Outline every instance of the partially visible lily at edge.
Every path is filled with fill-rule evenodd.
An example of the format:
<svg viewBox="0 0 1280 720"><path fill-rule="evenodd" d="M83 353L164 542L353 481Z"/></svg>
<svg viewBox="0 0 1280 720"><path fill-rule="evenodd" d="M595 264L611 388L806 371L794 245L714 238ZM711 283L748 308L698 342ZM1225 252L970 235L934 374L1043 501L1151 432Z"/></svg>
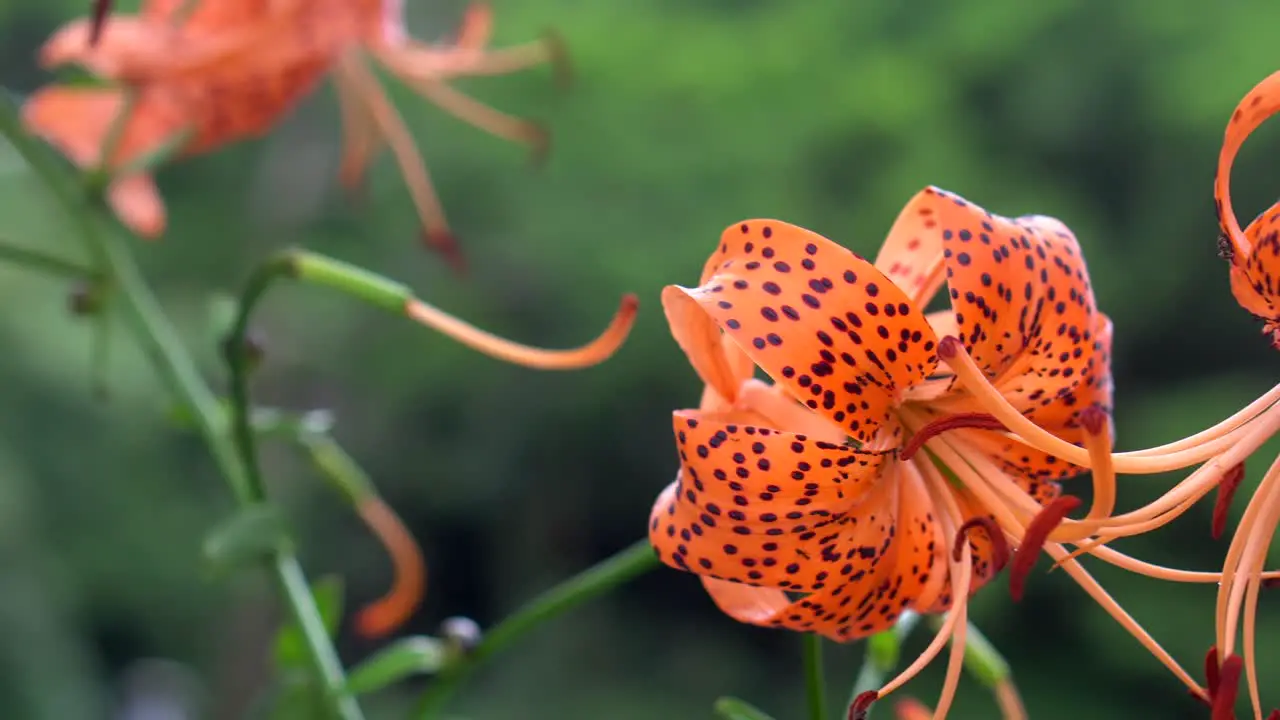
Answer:
<svg viewBox="0 0 1280 720"><path fill-rule="evenodd" d="M176 141L176 156L199 155L233 142L265 135L328 75L334 78L342 111L345 139L340 178L348 188L359 184L380 147L390 146L422 222L424 240L458 266L462 261L435 189L412 136L367 63L373 58L414 90L449 113L494 134L531 145L539 155L546 150L547 134L538 125L503 114L453 89L447 82L463 76L504 74L549 61L563 62L563 50L554 38L504 49L487 49L493 19L487 5L471 6L454 41L441 45L424 44L407 35L401 3L387 0L345 0L262 2L247 0L146 0L138 15L109 14L76 20L56 32L41 49L40 62L48 68L75 63L121 87L48 86L32 95L23 111L28 129L52 143L80 167L118 172L149 153ZM166 226L164 203L148 171L134 169L112 179L106 199L125 225L144 238L161 236Z"/></svg>
<svg viewBox="0 0 1280 720"><path fill-rule="evenodd" d="M662 300L673 334L706 386L700 408L673 414L681 473L655 502L649 537L665 563L698 574L718 607L741 622L823 634L836 641L854 640L890 628L904 610L947 615L931 645L897 677L855 702L854 713L902 686L951 642L950 662L935 717L946 717L957 685L965 641L967 600L1012 558L1011 587L1016 597L1042 546L1104 608L1199 698L1208 694L1086 571L1063 544L1092 536L1115 520L1116 472L1156 473L1204 461L1238 438L1244 421L1208 431L1195 441L1121 454L1112 453L1110 350L1111 322L1096 307L1079 245L1065 225L1049 217L1001 218L941 189L929 188L916 195L899 216L874 264L815 233L775 220L749 220L726 229L696 288L667 287ZM1159 568L1100 545L1089 552L1129 570L1185 582L1217 582L1220 574ZM1065 518L1081 501L1062 494L1058 483L1093 468L1094 504L1080 521ZM945 281L952 309L926 315L923 310ZM757 365L775 382L771 385L751 377Z"/></svg>

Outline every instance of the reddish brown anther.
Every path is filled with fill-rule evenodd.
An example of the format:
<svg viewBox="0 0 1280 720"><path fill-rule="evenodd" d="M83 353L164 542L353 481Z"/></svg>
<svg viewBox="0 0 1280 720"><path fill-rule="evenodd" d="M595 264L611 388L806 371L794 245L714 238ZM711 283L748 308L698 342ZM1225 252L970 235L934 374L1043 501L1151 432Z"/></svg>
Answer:
<svg viewBox="0 0 1280 720"><path fill-rule="evenodd" d="M961 525L957 531L953 549L953 558L955 562L960 562L962 555L963 545L967 541L966 532L974 528L982 528L990 540L992 547L992 575L999 573L1007 564L1010 558L1011 554L1005 534L991 516L982 515L971 518Z"/></svg>
<svg viewBox="0 0 1280 720"><path fill-rule="evenodd" d="M1220 682L1220 670L1216 645L1210 647L1205 658L1205 667L1206 687L1210 698L1214 697Z"/></svg>
<svg viewBox="0 0 1280 720"><path fill-rule="evenodd" d="M1266 716L1266 720L1280 720L1280 709L1274 709Z"/></svg>
<svg viewBox="0 0 1280 720"><path fill-rule="evenodd" d="M963 345L959 339L953 336L945 336L939 340L937 351L939 357L945 360L949 360L955 358L963 349Z"/></svg>
<svg viewBox="0 0 1280 720"><path fill-rule="evenodd" d="M879 693L873 689L859 694L850 705L848 711L847 720L866 720L871 705L879 699Z"/></svg>
<svg viewBox="0 0 1280 720"><path fill-rule="evenodd" d="M1095 436L1103 433L1108 416L1105 410L1101 407L1097 405L1092 405L1080 413L1080 422L1088 433Z"/></svg>
<svg viewBox="0 0 1280 720"><path fill-rule="evenodd" d="M1219 539L1225 530L1229 509L1234 495L1244 476L1245 467L1243 461L1228 470L1223 476L1218 485L1216 498L1212 514L1211 529L1211 534L1214 539Z"/></svg>
<svg viewBox="0 0 1280 720"><path fill-rule="evenodd" d="M1051 532L1064 520L1067 515L1081 505L1081 501L1077 496L1063 495L1046 504L1042 509L1028 524L1022 541L1013 559L1010 575L1010 592L1015 601L1021 600L1024 593L1026 580L1038 557L1039 553Z"/></svg>
<svg viewBox="0 0 1280 720"><path fill-rule="evenodd" d="M92 13L88 44L92 47L97 45L101 36L105 24L106 18L111 9L113 3L112 0L94 0L92 9Z"/></svg>
<svg viewBox="0 0 1280 720"><path fill-rule="evenodd" d="M947 416L929 423L919 429L903 446L900 451L901 459L908 460L930 439L944 432L957 429L966 428L990 430L1006 430L1005 426L992 415L985 413L968 412Z"/></svg>
<svg viewBox="0 0 1280 720"><path fill-rule="evenodd" d="M428 249L438 252L458 275L463 276L467 275L467 263L453 234L446 230L429 230L424 232L422 237L423 243Z"/></svg>
<svg viewBox="0 0 1280 720"><path fill-rule="evenodd" d="M1243 661L1239 656L1232 654L1221 664L1216 691L1211 693L1212 705L1211 720L1235 720L1234 710L1239 688L1239 681L1243 666Z"/></svg>

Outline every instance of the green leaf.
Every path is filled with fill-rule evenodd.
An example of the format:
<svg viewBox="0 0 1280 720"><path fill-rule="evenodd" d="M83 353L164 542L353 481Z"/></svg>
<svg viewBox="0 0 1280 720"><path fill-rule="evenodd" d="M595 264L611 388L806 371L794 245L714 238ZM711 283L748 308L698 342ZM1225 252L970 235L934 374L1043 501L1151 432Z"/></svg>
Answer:
<svg viewBox="0 0 1280 720"><path fill-rule="evenodd" d="M331 639L335 636L340 623L343 600L343 584L340 576L330 575L319 579L312 584L311 591L327 632ZM310 668L306 641L299 627L291 620L280 629L276 639L275 655L277 664L280 668Z"/></svg>
<svg viewBox="0 0 1280 720"><path fill-rule="evenodd" d="M323 694L310 679L306 672L286 673L282 684L271 696L268 710L265 715L268 720L311 720L326 717L326 708Z"/></svg>
<svg viewBox="0 0 1280 720"><path fill-rule="evenodd" d="M744 701L733 697L722 697L715 702L714 709L717 715L725 720L773 720L772 717Z"/></svg>
<svg viewBox="0 0 1280 720"><path fill-rule="evenodd" d="M288 547L290 542L285 519L276 507L268 504L257 504L240 510L213 528L205 537L202 549L204 557L217 571L262 559L274 551Z"/></svg>
<svg viewBox="0 0 1280 720"><path fill-rule="evenodd" d="M376 691L414 674L433 674L441 668L447 655L444 643L435 638L420 636L404 638L384 648L351 671L347 681L347 689L354 694L362 694Z"/></svg>

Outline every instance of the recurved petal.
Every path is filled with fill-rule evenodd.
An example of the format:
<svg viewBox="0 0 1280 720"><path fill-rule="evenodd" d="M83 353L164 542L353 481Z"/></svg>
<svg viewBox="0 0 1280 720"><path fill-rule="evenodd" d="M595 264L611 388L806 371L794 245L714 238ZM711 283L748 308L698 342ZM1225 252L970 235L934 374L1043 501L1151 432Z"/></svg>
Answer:
<svg viewBox="0 0 1280 720"><path fill-rule="evenodd" d="M874 263L877 268L908 294L917 306L924 308L937 292L944 280L943 253L934 196L927 190L918 194L903 208L891 229Z"/></svg>
<svg viewBox="0 0 1280 720"><path fill-rule="evenodd" d="M1251 242L1241 231L1230 197L1230 173L1236 155L1247 137L1271 116L1280 111L1280 72L1276 72L1257 84L1240 102L1234 111L1226 129L1219 159L1214 191L1220 226L1233 246L1237 264L1249 256L1252 250Z"/></svg>
<svg viewBox="0 0 1280 720"><path fill-rule="evenodd" d="M839 425L858 441L869 440L907 389L919 383L936 368L936 337L919 309L911 304L907 296L866 260L815 233L775 220L750 220L725 230L719 252L712 258L706 282L694 290L672 286L664 290L664 307L690 319L701 309L762 368L795 397Z"/></svg>
<svg viewBox="0 0 1280 720"><path fill-rule="evenodd" d="M164 233L166 222L166 209L159 191L150 175L134 174L111 182L106 194L109 205L123 224L140 237L147 239L156 239Z"/></svg>
<svg viewBox="0 0 1280 720"><path fill-rule="evenodd" d="M729 580L798 591L815 591L834 581L843 565L852 573L862 565L872 566L880 560L882 537L869 546L864 532L847 532L846 513L856 506L879 476L886 454L861 452L847 446L812 440L806 436L727 421L725 417L693 411L676 411L673 423L682 467L670 506L656 509L651 525L651 540L663 559L676 567Z"/></svg>
<svg viewBox="0 0 1280 720"><path fill-rule="evenodd" d="M1251 248L1249 255L1232 266L1231 283L1233 293L1240 305L1253 315L1271 322L1280 320L1280 201L1258 216L1244 231Z"/></svg>
<svg viewBox="0 0 1280 720"><path fill-rule="evenodd" d="M753 374L754 363L738 345L724 335L712 317L697 304L688 302L678 288L668 286L662 293L662 304L672 336L686 355L698 376L724 400L731 403L736 397L739 385Z"/></svg>

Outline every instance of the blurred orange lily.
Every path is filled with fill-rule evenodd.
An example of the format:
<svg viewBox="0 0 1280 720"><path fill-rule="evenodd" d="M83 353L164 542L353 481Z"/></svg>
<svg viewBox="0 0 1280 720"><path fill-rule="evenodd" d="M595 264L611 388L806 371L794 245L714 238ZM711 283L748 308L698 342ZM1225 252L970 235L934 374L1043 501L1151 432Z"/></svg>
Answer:
<svg viewBox="0 0 1280 720"><path fill-rule="evenodd" d="M776 220L752 220L727 228L696 289L668 286L662 296L672 333L707 386L700 410L677 410L673 421L682 470L653 506L649 537L665 563L698 574L721 610L742 622L818 633L841 642L890 628L905 609L948 616L926 652L866 702L896 690L952 641L952 653L937 717L946 716L962 664L968 598L1000 570L1016 543L1024 576L1042 545L1087 592L1190 688L1203 695L1197 683L1049 536L1078 499L1060 496L1059 482L1092 464L1095 502L1083 524L1109 517L1115 501L1115 465L1111 453L1110 320L1096 308L1078 241L1060 221L1040 216L1001 218L945 191L927 187L902 210L875 264L814 233ZM926 315L922 310L946 281L953 310ZM1003 416L1007 410L1054 442L1046 443L1013 429ZM1181 579L1216 582L1217 573L1184 573ZM750 377L757 364L776 382L771 386ZM1064 445L1084 457L1063 461L1056 449ZM1120 564L1122 555L1103 547L1096 553Z"/></svg>
<svg viewBox="0 0 1280 720"><path fill-rule="evenodd" d="M447 45L428 45L415 40L405 32L400 2L347 0L259 2L250 0L200 1L187 8L181 0L147 0L138 16L108 15L96 43L90 41L99 25L93 18L78 19L59 30L41 49L40 61L46 67L76 62L105 78L122 81L131 90L49 87L32 95L24 112L27 126L81 166L117 169L186 131L192 136L179 147L178 155L194 155L267 132L329 73L338 87L346 138L340 177L347 186L358 183L381 144L391 147L423 224L425 241L458 264L461 260L440 203L412 136L364 59L369 55L441 109L494 134L532 145L539 154L546 150L547 135L539 126L505 115L453 89L447 81L463 76L505 74L551 60L564 60L560 44L552 39L496 50L487 49L493 17L485 5L470 8L455 41ZM164 232L164 206L148 174L134 173L114 179L107 198L125 225L146 238Z"/></svg>

